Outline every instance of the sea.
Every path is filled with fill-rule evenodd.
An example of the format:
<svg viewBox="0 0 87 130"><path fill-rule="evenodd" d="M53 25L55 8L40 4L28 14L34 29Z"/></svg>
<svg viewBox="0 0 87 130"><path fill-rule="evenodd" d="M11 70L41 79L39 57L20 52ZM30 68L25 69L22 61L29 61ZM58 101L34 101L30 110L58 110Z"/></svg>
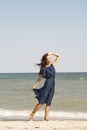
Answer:
<svg viewBox="0 0 87 130"><path fill-rule="evenodd" d="M55 93L52 101L51 108L49 115L49 117L51 120L62 119L60 120L68 119L83 120L87 120L87 72L64 72L61 73L56 73L55 82ZM29 115L32 111L38 102L36 98L35 99L35 95L31 88L39 76L38 73L0 73L0 120L25 120L25 121L29 120ZM45 104L44 104L41 109L37 112L34 118L34 120L39 120L37 119L43 120L44 116L45 106ZM44 77L37 87L38 88L42 87L45 81Z"/></svg>

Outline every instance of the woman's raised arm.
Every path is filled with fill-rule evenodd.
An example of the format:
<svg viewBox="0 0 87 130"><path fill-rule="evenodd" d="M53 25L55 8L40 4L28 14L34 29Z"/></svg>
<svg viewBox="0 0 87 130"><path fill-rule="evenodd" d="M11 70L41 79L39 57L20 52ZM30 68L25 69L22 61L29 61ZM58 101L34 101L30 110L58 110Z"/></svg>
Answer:
<svg viewBox="0 0 87 130"><path fill-rule="evenodd" d="M60 57L60 54L52 52L48 52L49 57L51 55L52 55L56 56L55 60L51 63L55 66L57 63Z"/></svg>

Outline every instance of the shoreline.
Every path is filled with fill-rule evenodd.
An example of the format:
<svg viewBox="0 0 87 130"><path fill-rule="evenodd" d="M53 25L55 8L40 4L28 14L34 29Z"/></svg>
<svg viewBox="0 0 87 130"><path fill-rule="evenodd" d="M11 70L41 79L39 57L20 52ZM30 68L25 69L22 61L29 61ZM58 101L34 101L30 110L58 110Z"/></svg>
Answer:
<svg viewBox="0 0 87 130"><path fill-rule="evenodd" d="M49 118L49 121L67 121L65 120L70 121L87 121L87 119L72 119L66 118L68 119L58 118ZM21 121L32 122L27 119L14 119L16 118L12 119L8 119L4 118L6 119L0 119L0 122L9 122L13 121L16 122L14 121L21 122ZM46 121L42 118L39 118L37 117L33 119L33 122L44 121Z"/></svg>
<svg viewBox="0 0 87 130"><path fill-rule="evenodd" d="M87 121L81 120L52 120L46 121L40 120L37 120L33 121L0 121L0 130L37 130L35 129L40 130L87 130Z"/></svg>
<svg viewBox="0 0 87 130"><path fill-rule="evenodd" d="M30 110L22 110L24 111L16 110L5 110L1 109L0 114L0 121L28 121L29 117L29 116L31 112ZM50 111L49 116L49 120L76 120L83 121L81 120L86 121L87 119L87 112L70 112L56 111ZM44 120L44 111L41 110L37 112L34 117L35 120Z"/></svg>

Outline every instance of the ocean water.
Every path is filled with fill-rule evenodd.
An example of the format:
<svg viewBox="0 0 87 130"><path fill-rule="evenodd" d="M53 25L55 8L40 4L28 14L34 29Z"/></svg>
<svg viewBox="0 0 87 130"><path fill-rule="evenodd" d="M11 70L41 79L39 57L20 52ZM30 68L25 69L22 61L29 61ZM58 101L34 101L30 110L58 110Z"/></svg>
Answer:
<svg viewBox="0 0 87 130"><path fill-rule="evenodd" d="M37 101L33 92L31 89L33 85L37 79L38 78L38 74L36 73L0 73L0 120L28 120L28 118L30 113L38 102ZM49 115L51 119L74 119L87 120L87 74L86 72L84 73L56 73L56 79L55 94L52 102L50 114ZM44 115L45 103L37 113L35 119L39 118L42 119L43 119ZM45 80L46 79L42 79L42 80L38 86L36 87L38 88L42 87Z"/></svg>

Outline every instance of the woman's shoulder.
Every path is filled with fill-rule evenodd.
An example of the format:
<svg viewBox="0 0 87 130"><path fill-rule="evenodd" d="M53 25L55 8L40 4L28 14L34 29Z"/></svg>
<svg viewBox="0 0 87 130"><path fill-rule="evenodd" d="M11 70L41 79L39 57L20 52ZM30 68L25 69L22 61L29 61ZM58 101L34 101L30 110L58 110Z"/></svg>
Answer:
<svg viewBox="0 0 87 130"><path fill-rule="evenodd" d="M54 67L54 64L52 63L49 65Z"/></svg>

